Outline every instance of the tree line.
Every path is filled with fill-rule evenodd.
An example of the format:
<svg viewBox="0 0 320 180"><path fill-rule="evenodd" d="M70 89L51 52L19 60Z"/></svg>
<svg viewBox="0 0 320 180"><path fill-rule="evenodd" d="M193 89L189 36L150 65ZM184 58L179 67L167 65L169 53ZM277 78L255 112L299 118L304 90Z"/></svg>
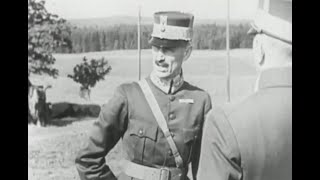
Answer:
<svg viewBox="0 0 320 180"><path fill-rule="evenodd" d="M117 50L124 49L137 49L137 25L120 24L106 27L82 27L80 28L74 27L70 36L72 44L72 48L60 48L55 52L64 53L79 53L97 51ZM194 26L194 31L192 44L194 49L208 49L217 50L226 49L226 27L222 25L212 24L205 25L198 25ZM251 48L253 37L248 35L247 32L250 27L248 23L244 24L230 25L230 49L239 48ZM152 25L141 25L141 49L147 49L151 48L148 41L152 32Z"/></svg>

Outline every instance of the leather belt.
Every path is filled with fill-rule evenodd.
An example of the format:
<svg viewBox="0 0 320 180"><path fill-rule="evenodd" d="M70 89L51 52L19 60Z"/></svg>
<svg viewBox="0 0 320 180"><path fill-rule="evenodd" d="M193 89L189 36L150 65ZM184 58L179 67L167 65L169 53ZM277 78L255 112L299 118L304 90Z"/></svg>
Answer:
<svg viewBox="0 0 320 180"><path fill-rule="evenodd" d="M143 180L180 180L184 179L185 175L185 172L180 168L169 168L165 167L161 168L156 168L145 166L131 162L126 160L125 164L123 164L122 169L123 167L123 172L128 176Z"/></svg>

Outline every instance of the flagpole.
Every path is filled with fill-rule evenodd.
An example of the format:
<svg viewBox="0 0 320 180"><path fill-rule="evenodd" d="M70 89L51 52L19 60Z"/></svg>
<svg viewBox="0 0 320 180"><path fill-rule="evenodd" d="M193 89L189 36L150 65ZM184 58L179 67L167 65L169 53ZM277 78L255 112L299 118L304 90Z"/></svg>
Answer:
<svg viewBox="0 0 320 180"><path fill-rule="evenodd" d="M142 79L141 78L141 49L140 44L141 42L140 33L141 35L140 30L140 22L141 18L140 9L141 9L139 5L138 16L138 28L137 26L138 30L137 28L138 37L137 42L138 40L137 46L138 44L138 80Z"/></svg>
<svg viewBox="0 0 320 180"><path fill-rule="evenodd" d="M227 59L227 64L226 68L227 72L227 99L228 97L227 101L229 102L231 101L230 92L230 54L229 50L230 52L229 36L229 32L230 16L229 18L230 14L230 0L227 0L227 14L226 31L226 43Z"/></svg>

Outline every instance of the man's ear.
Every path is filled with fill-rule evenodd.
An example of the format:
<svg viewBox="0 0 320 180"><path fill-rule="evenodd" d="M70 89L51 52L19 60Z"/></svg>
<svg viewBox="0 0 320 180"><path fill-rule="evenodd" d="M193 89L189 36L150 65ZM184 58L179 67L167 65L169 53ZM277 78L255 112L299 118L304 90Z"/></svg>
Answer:
<svg viewBox="0 0 320 180"><path fill-rule="evenodd" d="M184 53L184 56L183 61L185 61L190 57L192 50L192 45L189 44L189 46L188 44Z"/></svg>
<svg viewBox="0 0 320 180"><path fill-rule="evenodd" d="M263 45L262 40L262 36L260 35L258 35L254 38L253 43L253 48L254 58L255 64L261 67L264 64L265 60L265 54Z"/></svg>

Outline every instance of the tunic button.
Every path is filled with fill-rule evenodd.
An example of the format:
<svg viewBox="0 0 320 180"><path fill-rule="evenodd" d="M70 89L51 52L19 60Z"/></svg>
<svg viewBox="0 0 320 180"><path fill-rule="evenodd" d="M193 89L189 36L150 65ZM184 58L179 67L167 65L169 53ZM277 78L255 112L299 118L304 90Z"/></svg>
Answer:
<svg viewBox="0 0 320 180"><path fill-rule="evenodd" d="M176 118L175 114L174 113L170 113L169 115L169 119L172 120Z"/></svg>
<svg viewBox="0 0 320 180"><path fill-rule="evenodd" d="M169 99L170 101L174 101L175 99L175 97L174 96L170 96Z"/></svg>
<svg viewBox="0 0 320 180"><path fill-rule="evenodd" d="M171 132L171 136L174 137L175 136L174 133Z"/></svg>
<svg viewBox="0 0 320 180"><path fill-rule="evenodd" d="M141 128L138 133L139 133L140 136L143 135L143 130Z"/></svg>

